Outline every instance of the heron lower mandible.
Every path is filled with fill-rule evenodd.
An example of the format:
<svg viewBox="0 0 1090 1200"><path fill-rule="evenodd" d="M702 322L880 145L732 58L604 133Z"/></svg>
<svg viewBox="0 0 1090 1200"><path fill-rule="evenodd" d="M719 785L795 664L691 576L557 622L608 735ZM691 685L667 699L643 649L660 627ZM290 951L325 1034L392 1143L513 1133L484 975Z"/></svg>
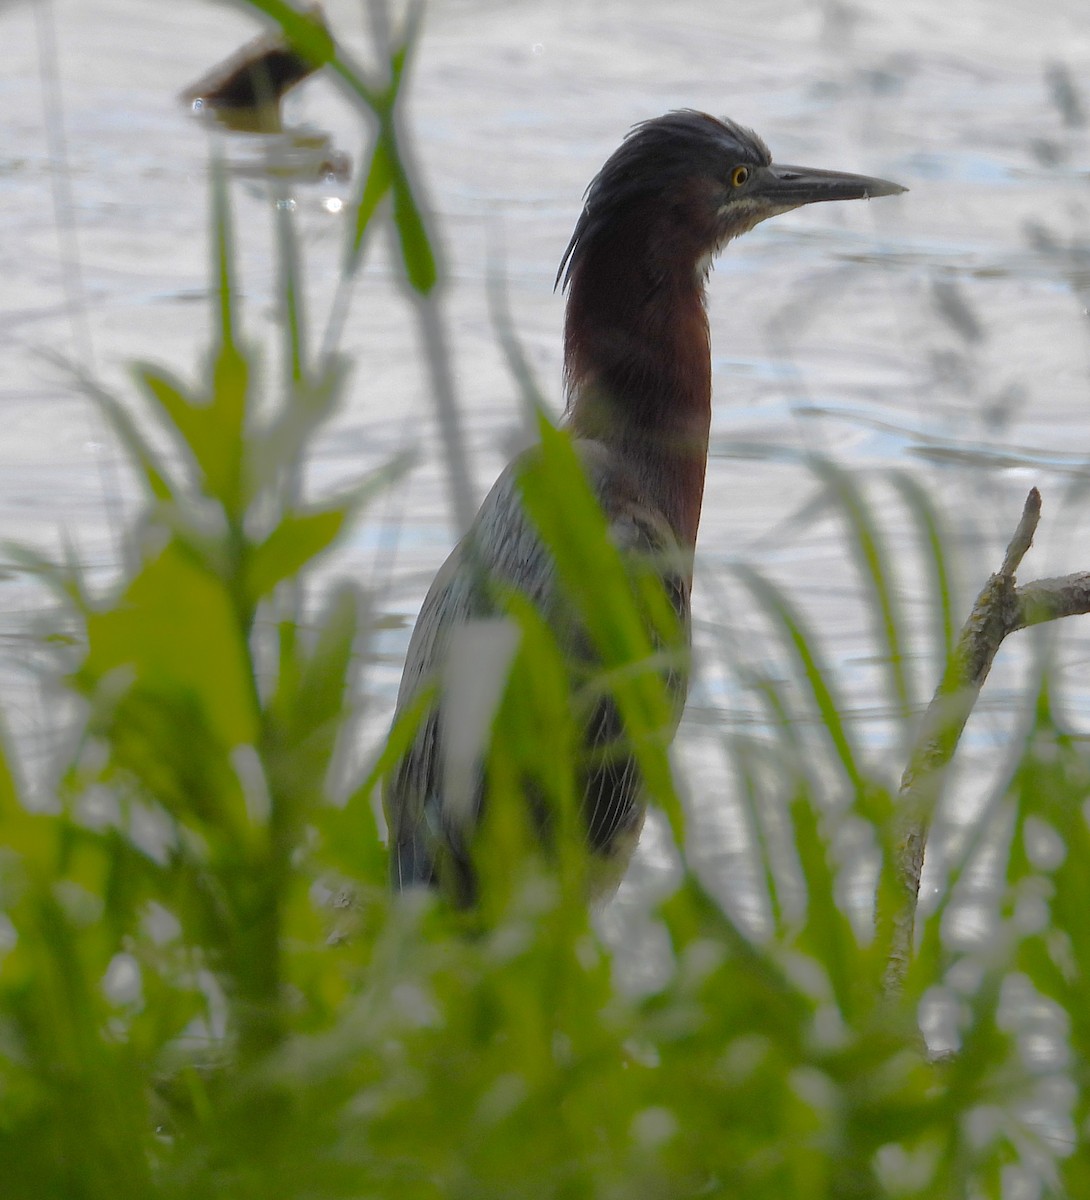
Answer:
<svg viewBox="0 0 1090 1200"><path fill-rule="evenodd" d="M892 182L853 174L774 164L762 139L736 123L693 111L679 111L636 125L593 180L557 277L567 291L564 352L568 428L616 544L629 555L653 553L663 564L664 581L688 640L692 564L703 495L711 411L711 363L704 295L709 266L725 244L767 218L810 203L894 195L906 189ZM556 568L520 503L517 459L502 472L465 537L442 567L427 595L410 642L397 707L399 715L429 687L438 686L438 696L385 788L394 887L439 883L462 905L474 900L473 834L488 796L481 749L469 797L449 793L445 738L455 718L447 673L457 636L476 620L498 614L497 596L512 588L530 597L544 615L556 612ZM586 727L587 760L578 777L583 835L604 880L618 881L639 838L647 802L633 755L623 752L624 725L608 697L594 711ZM682 671L670 673L679 715L687 685ZM589 753L607 737L623 747L607 757ZM580 644L585 661L588 641L557 630L562 645Z"/></svg>

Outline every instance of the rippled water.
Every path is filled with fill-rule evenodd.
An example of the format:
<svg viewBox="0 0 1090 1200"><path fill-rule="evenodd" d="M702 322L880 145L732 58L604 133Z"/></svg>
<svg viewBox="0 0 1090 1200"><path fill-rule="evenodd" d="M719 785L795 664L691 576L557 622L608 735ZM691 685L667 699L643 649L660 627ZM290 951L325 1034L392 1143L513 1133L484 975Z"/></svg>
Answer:
<svg viewBox="0 0 1090 1200"><path fill-rule="evenodd" d="M750 712L721 661L755 625L726 568L750 560L788 586L811 617L842 677L856 729L893 778L898 764L871 634L838 519L819 502L820 486L803 460L815 452L868 472L888 537L902 566L906 610L922 634L912 655L918 699L926 700L936 676L908 519L883 478L905 469L936 496L957 535L963 603L998 562L1030 485L1042 488L1046 512L1025 577L1087 569L1090 343L1090 94L1065 96L1058 62L1080 86L1090 59L1084 0L885 4L785 3L447 2L431 6L410 82L409 123L446 254L445 304L478 497L519 435L515 391L496 346L485 298L490 271L503 274L513 321L546 393L559 403L561 303L551 284L589 179L632 122L680 105L709 109L756 127L778 158L899 179L911 192L876 203L817 206L767 223L728 250L709 283L716 403L695 602L703 668L679 744L701 820L726 864L733 862L719 739ZM115 565L117 524L137 498L115 448L54 356L73 358L128 395L126 362L145 357L191 373L207 334L208 132L177 103L177 93L255 30L245 13L204 3L150 5L139 0L62 0L0 7L5 63L0 92L7 132L0 153L0 404L0 536L57 550L66 540L103 579ZM379 579L401 627L384 634L373 673L375 731L386 721L411 621L428 580L455 537L419 346L384 247L377 245L361 276L343 345L357 362L348 402L311 473L316 488L358 475L407 444L420 449L419 469L354 535L329 571ZM267 183L241 174L234 188L247 319L270 346L275 265ZM295 188L314 337L321 334L338 272L344 184ZM41 595L15 576L0 581L0 631L9 650L15 733L31 747L51 725L46 703L25 683L35 658L24 633ZM321 78L292 96L288 110L359 161L367 137L355 111ZM1006 704L1028 659L1025 645L1005 648L967 735L967 745L994 754L1011 734ZM1062 633L1061 676L1080 724L1090 719L1086 631L1072 621ZM366 59L368 41L355 0L327 3L332 27ZM232 158L253 157L252 143L232 141Z"/></svg>

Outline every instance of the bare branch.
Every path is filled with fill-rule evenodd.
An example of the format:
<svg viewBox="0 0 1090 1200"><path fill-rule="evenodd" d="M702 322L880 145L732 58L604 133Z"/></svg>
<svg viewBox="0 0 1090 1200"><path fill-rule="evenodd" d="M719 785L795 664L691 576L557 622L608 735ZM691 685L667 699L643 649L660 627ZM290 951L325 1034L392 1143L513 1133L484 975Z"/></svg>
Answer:
<svg viewBox="0 0 1090 1200"><path fill-rule="evenodd" d="M889 947L885 981L887 995L901 992L910 962L919 885L932 815L941 789L943 774L951 759L1001 643L1008 634L1034 624L1090 612L1090 572L1034 581L1018 589L1013 576L1031 545L1041 514L1041 496L1035 487L1030 492L999 572L991 576L981 591L964 626L943 677L924 716L901 783L896 849L897 892L891 911L878 910L878 931L887 938Z"/></svg>
<svg viewBox="0 0 1090 1200"><path fill-rule="evenodd" d="M1019 524L1007 549L999 574L1010 576L1015 574L1023 558L1030 548L1041 515L1041 495L1035 486L1030 491L1027 497Z"/></svg>
<svg viewBox="0 0 1090 1200"><path fill-rule="evenodd" d="M1036 580L1017 589L1019 615L1012 631L1047 621L1090 612L1090 572L1078 572L1064 577Z"/></svg>

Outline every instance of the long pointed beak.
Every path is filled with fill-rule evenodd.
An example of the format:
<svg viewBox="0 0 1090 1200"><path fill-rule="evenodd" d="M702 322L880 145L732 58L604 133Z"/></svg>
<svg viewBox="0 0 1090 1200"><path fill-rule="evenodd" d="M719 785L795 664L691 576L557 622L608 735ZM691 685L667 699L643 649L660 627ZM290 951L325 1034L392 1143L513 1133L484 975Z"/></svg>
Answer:
<svg viewBox="0 0 1090 1200"><path fill-rule="evenodd" d="M899 194L909 190L899 184L883 179L842 172L778 164L774 163L762 170L759 177L750 188L750 195L777 205L796 207L815 202L839 200L860 199Z"/></svg>

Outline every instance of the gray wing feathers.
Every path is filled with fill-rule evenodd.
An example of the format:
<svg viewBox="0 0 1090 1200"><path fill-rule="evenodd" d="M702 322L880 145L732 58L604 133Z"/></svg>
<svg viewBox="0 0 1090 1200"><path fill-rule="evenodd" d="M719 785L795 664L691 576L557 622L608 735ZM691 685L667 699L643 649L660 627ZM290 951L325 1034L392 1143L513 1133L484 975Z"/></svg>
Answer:
<svg viewBox="0 0 1090 1200"><path fill-rule="evenodd" d="M449 557L432 584L411 637L398 700L398 713L423 686L439 681L456 631L470 621L495 615L495 585L516 587L547 615L555 615L560 604L553 561L524 512L517 494L518 460L503 472L486 498L471 530ZM472 879L466 846L471 831L454 821L443 799L443 709L441 701L422 722L409 751L387 782L384 798L390 827L392 884L397 888L434 882L442 856L444 873L453 866L457 890L472 893ZM615 707L607 699L598 706L588 728L584 808L591 849L607 852L619 835L642 825L639 774L631 757L610 747L623 747L623 731ZM623 550L656 556L678 615L687 631L689 599L688 559L680 550L663 516L642 504L630 480L618 476L603 448L587 442L579 446L591 484L599 498L607 497L606 514L614 541ZM576 630L572 637L572 654L589 655L587 639ZM679 694L679 715L685 683L681 675L670 683ZM477 809L483 797L483 780L478 781Z"/></svg>

